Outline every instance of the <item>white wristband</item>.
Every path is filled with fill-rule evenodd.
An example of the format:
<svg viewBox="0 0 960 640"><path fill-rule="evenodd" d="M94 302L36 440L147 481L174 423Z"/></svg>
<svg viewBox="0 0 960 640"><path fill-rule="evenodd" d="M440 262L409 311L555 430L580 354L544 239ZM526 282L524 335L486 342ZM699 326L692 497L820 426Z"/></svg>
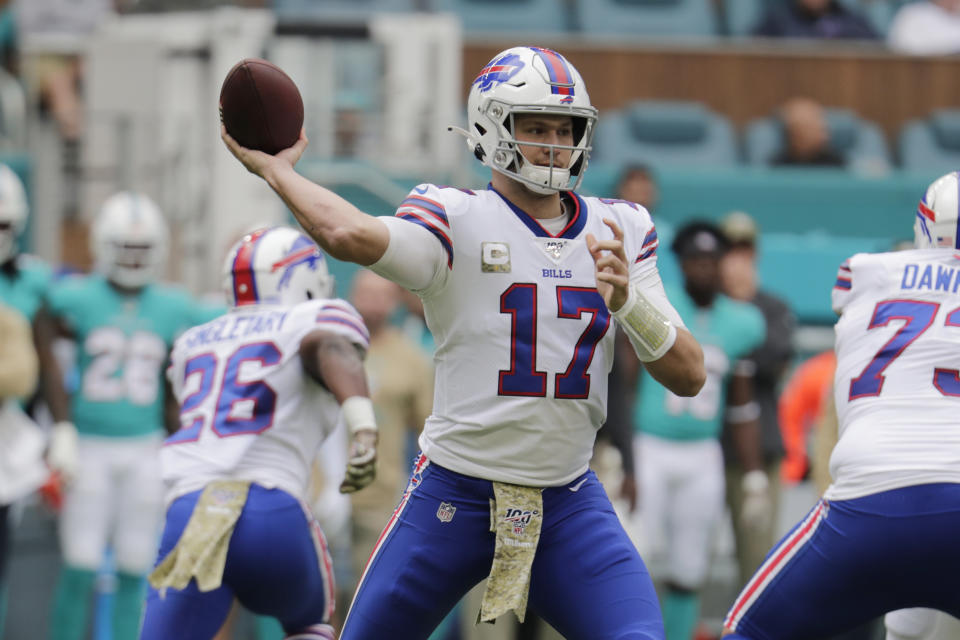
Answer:
<svg viewBox="0 0 960 640"><path fill-rule="evenodd" d="M377 430L374 408L370 398L362 396L353 396L348 398L342 403L341 408L344 421L350 433L353 434L360 430Z"/></svg>
<svg viewBox="0 0 960 640"><path fill-rule="evenodd" d="M752 493L756 493L767 490L769 486L769 480L767 475L763 470L755 469L744 474L741 481L742 488L745 492Z"/></svg>
<svg viewBox="0 0 960 640"><path fill-rule="evenodd" d="M755 401L751 401L741 405L730 407L726 410L725 419L730 423L740 423L749 422L758 419L760 415L760 405Z"/></svg>
<svg viewBox="0 0 960 640"><path fill-rule="evenodd" d="M631 284L627 300L622 307L612 314L628 336L634 346L640 360L646 362L655 361L664 355L675 343L677 336L677 329L667 316L659 309L635 286Z"/></svg>

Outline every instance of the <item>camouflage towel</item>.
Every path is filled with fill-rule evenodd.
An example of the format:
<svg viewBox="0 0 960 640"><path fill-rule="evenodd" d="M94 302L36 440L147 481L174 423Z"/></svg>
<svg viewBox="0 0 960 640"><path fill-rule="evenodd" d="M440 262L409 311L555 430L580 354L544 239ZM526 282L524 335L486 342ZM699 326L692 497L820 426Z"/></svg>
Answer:
<svg viewBox="0 0 960 640"><path fill-rule="evenodd" d="M177 544L149 576L149 583L164 596L168 587L180 590L186 588L192 578L196 579L199 590L205 593L221 586L230 537L246 503L250 482L225 480L212 482L205 487Z"/></svg>
<svg viewBox="0 0 960 640"><path fill-rule="evenodd" d="M491 531L496 533L494 556L493 562L478 616L478 622L491 622L512 609L521 623L524 619L527 603L532 566L541 531L543 512L541 489L495 482L493 484L495 499L491 501Z"/></svg>

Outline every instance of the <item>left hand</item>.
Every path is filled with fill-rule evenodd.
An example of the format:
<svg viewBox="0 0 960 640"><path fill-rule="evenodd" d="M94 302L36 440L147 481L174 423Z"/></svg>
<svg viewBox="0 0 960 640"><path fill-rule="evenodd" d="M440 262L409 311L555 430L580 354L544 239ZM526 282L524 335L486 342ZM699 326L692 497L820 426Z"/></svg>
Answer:
<svg viewBox="0 0 960 640"><path fill-rule="evenodd" d="M623 232L613 219L604 218L603 222L613 231L613 239L597 240L593 234L587 234L586 239L587 245L595 264L595 273L598 291L602 296L608 308L611 312L619 310L627 300L629 288L629 266L625 254L623 244Z"/></svg>
<svg viewBox="0 0 960 640"><path fill-rule="evenodd" d="M350 447L345 477L339 488L340 493L353 493L369 485L376 478L376 448L378 437L376 431L371 429L361 429L354 433Z"/></svg>
<svg viewBox="0 0 960 640"><path fill-rule="evenodd" d="M637 481L635 477L632 473L626 474L625 472L620 489L620 498L625 501L628 507L628 513L632 514L636 511L638 504L638 494Z"/></svg>

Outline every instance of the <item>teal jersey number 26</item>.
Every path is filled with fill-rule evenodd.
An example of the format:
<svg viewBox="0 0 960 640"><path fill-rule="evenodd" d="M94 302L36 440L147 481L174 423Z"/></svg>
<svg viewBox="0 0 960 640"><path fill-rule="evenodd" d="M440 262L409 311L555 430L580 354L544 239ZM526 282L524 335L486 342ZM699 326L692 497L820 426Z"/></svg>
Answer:
<svg viewBox="0 0 960 640"><path fill-rule="evenodd" d="M49 298L50 311L73 332L77 350L76 369L78 384L71 400L72 418L80 433L108 437L138 436L161 431L163 427L163 377L167 356L174 340L183 330L219 315L224 310L201 305L182 290L162 285L150 285L133 295L123 295L99 275L67 278L52 289Z"/></svg>

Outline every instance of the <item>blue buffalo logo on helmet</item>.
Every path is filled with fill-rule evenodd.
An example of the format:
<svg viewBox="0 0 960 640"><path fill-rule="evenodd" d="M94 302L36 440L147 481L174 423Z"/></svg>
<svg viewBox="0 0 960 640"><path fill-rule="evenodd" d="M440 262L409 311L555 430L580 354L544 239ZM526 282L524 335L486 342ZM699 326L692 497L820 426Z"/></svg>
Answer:
<svg viewBox="0 0 960 640"><path fill-rule="evenodd" d="M297 266L306 265L311 271L316 271L318 263L324 262L324 256L316 245L308 237L302 236L293 243L286 256L272 265L272 272L283 269L277 288L282 289L289 285L293 271Z"/></svg>
<svg viewBox="0 0 960 640"><path fill-rule="evenodd" d="M517 54L509 53L491 61L480 72L473 82L474 85L479 85L479 91L484 92L490 89L497 84L507 82L517 74L524 67L524 63Z"/></svg>

